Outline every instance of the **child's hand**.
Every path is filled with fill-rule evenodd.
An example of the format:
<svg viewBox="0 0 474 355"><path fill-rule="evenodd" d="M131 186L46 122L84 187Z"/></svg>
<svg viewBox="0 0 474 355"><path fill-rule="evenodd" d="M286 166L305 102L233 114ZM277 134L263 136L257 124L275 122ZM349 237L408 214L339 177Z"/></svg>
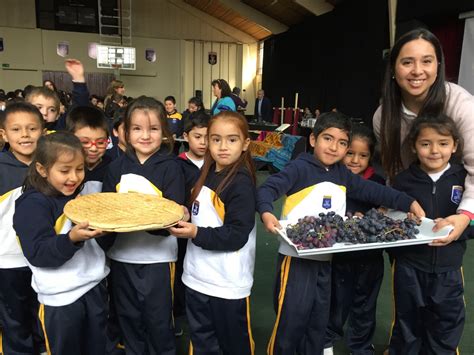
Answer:
<svg viewBox="0 0 474 355"><path fill-rule="evenodd" d="M188 210L185 206L182 206L184 211L184 215L182 219L182 221L186 221L185 222L189 221L191 217L190 218L190 214Z"/></svg>
<svg viewBox="0 0 474 355"><path fill-rule="evenodd" d="M65 62L65 67L68 72L71 76L72 77L72 81L80 83L84 83L85 82L84 69L83 65L79 60L73 59L67 59Z"/></svg>
<svg viewBox="0 0 474 355"><path fill-rule="evenodd" d="M91 238L95 238L103 235L103 232L100 230L92 230L88 229L89 224L87 223L89 222L83 222L81 223L76 225L70 230L69 235L69 239L74 243L82 242L91 239Z"/></svg>
<svg viewBox="0 0 474 355"><path fill-rule="evenodd" d="M268 212L264 212L261 217L266 230L271 233L278 234L277 230L282 228L278 220L272 213Z"/></svg>
<svg viewBox="0 0 474 355"><path fill-rule="evenodd" d="M463 214L455 214L442 219L436 219L434 228L433 226L433 231L436 232L445 226L450 225L454 227L447 237L441 238L435 240L428 245L435 246L444 246L458 239L466 228L469 226L470 221L469 217Z"/></svg>
<svg viewBox="0 0 474 355"><path fill-rule="evenodd" d="M191 223L183 221L179 221L177 225L178 226L168 228L169 232L173 235L180 238L190 238L194 239L196 237L198 228L197 226Z"/></svg>
<svg viewBox="0 0 474 355"><path fill-rule="evenodd" d="M425 212L421 206L417 201L415 201L411 204L410 208L410 212L414 214L416 217L421 218L426 216Z"/></svg>

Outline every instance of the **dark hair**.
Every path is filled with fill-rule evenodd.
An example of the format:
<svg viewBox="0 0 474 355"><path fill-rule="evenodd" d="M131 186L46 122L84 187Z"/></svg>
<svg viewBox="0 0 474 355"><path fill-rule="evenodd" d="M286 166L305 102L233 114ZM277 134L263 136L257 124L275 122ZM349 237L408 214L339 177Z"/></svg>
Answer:
<svg viewBox="0 0 474 355"><path fill-rule="evenodd" d="M107 136L109 133L109 128L108 123L104 114L100 109L90 106L79 106L74 108L67 114L66 121L66 129L74 134L78 130L85 127L89 127L93 129L101 129L105 131Z"/></svg>
<svg viewBox="0 0 474 355"><path fill-rule="evenodd" d="M367 143L371 157L371 159L374 155L375 147L377 142L376 137L372 129L362 124L354 124L352 127L351 136L351 140L354 141L355 139L359 139L363 140Z"/></svg>
<svg viewBox="0 0 474 355"><path fill-rule="evenodd" d="M43 87L45 87L47 88L50 90L52 89L50 89L47 87L46 86L46 83L49 82L51 83L53 87L53 91L57 92L58 91L56 86L54 82L51 80L47 79L43 81Z"/></svg>
<svg viewBox="0 0 474 355"><path fill-rule="evenodd" d="M189 133L192 129L196 127L200 128L204 127L208 127L209 119L210 121L210 116L203 111L197 111L190 114L184 125L184 131L185 133Z"/></svg>
<svg viewBox="0 0 474 355"><path fill-rule="evenodd" d="M81 142L72 132L60 131L43 136L42 135L38 141L33 160L29 167L23 190L34 189L48 196L59 196L62 194L54 188L47 180L47 179L39 174L36 167L37 163L41 164L48 172L61 154L66 153L79 154L85 158L85 154ZM83 181L76 191L77 192L81 191L83 185Z"/></svg>
<svg viewBox="0 0 474 355"><path fill-rule="evenodd" d="M174 140L168 126L166 112L163 104L159 101L151 97L144 96L140 96L132 101L127 107L124 119L125 138L127 142L127 149L134 151L133 147L128 143L130 134L131 122L132 116L135 110L141 110L148 114L149 111L153 111L159 119L161 127L162 135L162 144L167 144L170 154L173 150L174 146Z"/></svg>
<svg viewBox="0 0 474 355"><path fill-rule="evenodd" d="M199 107L198 111L206 110L205 109L202 99L198 97L193 97L189 99L188 104L194 103L197 107Z"/></svg>
<svg viewBox="0 0 474 355"><path fill-rule="evenodd" d="M321 133L327 129L332 128L337 128L342 130L346 132L348 136L349 144L351 140L352 123L350 117L340 112L331 111L321 114L317 120L313 128L312 132L316 140Z"/></svg>
<svg viewBox="0 0 474 355"><path fill-rule="evenodd" d="M217 85L221 90L221 98L229 96L231 96L231 90L229 85L226 80L222 79L215 79L217 80L213 80L211 84L213 86Z"/></svg>
<svg viewBox="0 0 474 355"><path fill-rule="evenodd" d="M438 65L437 77L429 90L426 98L418 115L423 115L428 114L436 116L443 112L446 100L445 73L445 61L441 45L436 36L426 29L418 28L405 34L398 39L392 48L385 72L382 90L382 105L380 135L382 165L389 178L393 178L403 167L401 157L401 139L402 101L401 91L399 85L393 78L395 71L396 62L402 48L407 43L420 38L425 40L432 44L434 48Z"/></svg>
<svg viewBox="0 0 474 355"><path fill-rule="evenodd" d="M239 87L235 87L232 89L232 93L238 95L241 93L241 89Z"/></svg>
<svg viewBox="0 0 474 355"><path fill-rule="evenodd" d="M34 98L40 96L42 96L48 99L52 99L54 101L54 105L59 115L60 105L60 100L58 94L54 91L51 90L46 87L34 87L34 88L30 90L25 98L27 102L31 103Z"/></svg>
<svg viewBox="0 0 474 355"><path fill-rule="evenodd" d="M416 141L422 130L426 128L430 128L434 129L437 133L443 136L451 136L457 145L456 153L459 154L458 158L460 158L461 153L463 149L463 140L461 135L455 123L451 118L444 114L440 114L436 116L426 115L418 116L413 122L413 124L408 135L408 138L412 148L415 148Z"/></svg>
<svg viewBox="0 0 474 355"><path fill-rule="evenodd" d="M174 104L176 104L176 100L174 96L168 96L166 97L165 97L164 101L167 102L165 101L170 101Z"/></svg>
<svg viewBox="0 0 474 355"><path fill-rule="evenodd" d="M31 114L37 118L42 130L45 126L45 122L41 113L37 107L27 102L22 102L14 102L7 104L4 113L4 115L0 116L0 128L5 128L5 124L7 120L9 115L16 113L27 113Z"/></svg>
<svg viewBox="0 0 474 355"><path fill-rule="evenodd" d="M240 168L246 169L255 184L256 180L254 163L250 153L250 149L246 149L235 163L225 169L227 172L225 177L218 185L215 192L215 197L218 197L221 192L228 186L236 175ZM250 138L248 124L245 118L238 113L230 111L223 111L209 119L208 130L208 134L212 129L212 127L217 121L222 120L232 123L241 131L244 139ZM215 162L211 155L209 150L207 150L204 160L204 164L201 170L201 174L195 185L189 202L191 203L196 199L200 192L208 175L211 168Z"/></svg>

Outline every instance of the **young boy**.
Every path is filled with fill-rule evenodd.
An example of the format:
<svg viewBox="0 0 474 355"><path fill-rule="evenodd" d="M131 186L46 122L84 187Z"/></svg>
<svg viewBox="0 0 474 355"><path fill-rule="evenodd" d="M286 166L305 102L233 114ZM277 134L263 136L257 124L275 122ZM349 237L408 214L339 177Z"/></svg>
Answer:
<svg viewBox="0 0 474 355"><path fill-rule="evenodd" d="M110 143L108 131L108 123L102 111L96 107L88 106L80 106L71 110L67 116L66 121L66 129L76 135L80 140L86 153L86 170L84 182L84 187L81 193L83 195L102 191L102 182L108 165L112 159L105 154L107 147Z"/></svg>
<svg viewBox="0 0 474 355"><path fill-rule="evenodd" d="M10 151L0 153L0 222L1 228L0 245L0 323L3 327L3 337L2 342L4 354L36 354L45 351L44 340L37 317L38 305L36 294L31 286L32 274L26 263L21 249L17 241L16 234L13 228L13 216L15 208L15 200L21 195L22 186L38 140L44 132L44 120L38 109L32 105L24 102L10 103L0 117L0 134L10 146Z"/></svg>
<svg viewBox="0 0 474 355"><path fill-rule="evenodd" d="M207 131L208 122L210 118L206 113L201 111L191 113L186 122L184 129L183 137L189 145L189 151L183 152L177 157L181 165L185 179L185 199L187 205L191 195L191 191L200 175L200 170L204 163L204 157L207 151L208 144ZM185 303L184 292L185 288L181 280L181 276L183 272L183 263L187 245L187 239L182 238L178 238L178 259L176 265L175 288L175 292L174 313L175 317L184 315L185 307Z"/></svg>
<svg viewBox="0 0 474 355"><path fill-rule="evenodd" d="M60 115L60 100L56 92L46 87L37 87L30 90L24 99L27 101L37 107L40 111L45 121L48 132L65 129L65 115ZM72 94L73 98L73 106L84 106L89 105L89 94L87 86L85 82L84 69L82 64L80 61L73 59L67 59L65 62L65 68L71 76L73 84L73 90Z"/></svg>
<svg viewBox="0 0 474 355"><path fill-rule="evenodd" d="M316 215L332 211L344 217L346 206L346 196L360 200L405 211L411 211L418 216L423 216L424 212L414 199L405 194L355 175L340 163L348 149L350 141L351 123L350 118L339 112L330 112L320 116L310 137L310 143L314 150L313 155L304 153L290 163L280 172L269 177L257 191L257 209L267 230L276 233L276 229L281 227L276 217L272 214L274 201L286 194L282 209L282 219L295 220L307 215ZM323 353L326 327L329 315L331 286L331 255L319 255L300 257L286 242L280 241L277 274L274 297L274 305L277 315L275 324L268 348L268 354L292 355L296 353L311 355Z"/></svg>
<svg viewBox="0 0 474 355"><path fill-rule="evenodd" d="M183 122L181 113L177 112L176 107L176 99L172 96L167 96L164 101L165 109L167 114L168 122L168 126L174 138L178 138L182 136L183 132ZM174 147L174 152L176 155L179 154L179 150L182 142L175 142Z"/></svg>
<svg viewBox="0 0 474 355"><path fill-rule="evenodd" d="M125 153L127 144L125 137L124 122L123 120L124 116L124 112L120 112L115 115L113 122L112 131L113 135L112 140L113 146L109 149L107 149L106 154L108 156L113 160L119 157Z"/></svg>

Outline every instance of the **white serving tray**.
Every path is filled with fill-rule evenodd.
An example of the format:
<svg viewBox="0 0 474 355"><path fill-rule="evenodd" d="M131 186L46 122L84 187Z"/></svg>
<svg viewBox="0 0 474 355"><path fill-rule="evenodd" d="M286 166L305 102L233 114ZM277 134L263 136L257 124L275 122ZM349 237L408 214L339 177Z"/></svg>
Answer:
<svg viewBox="0 0 474 355"><path fill-rule="evenodd" d="M415 239L404 240L388 242L381 242L360 244L344 243L335 243L332 247L308 249L298 249L294 243L289 239L286 233L286 229L287 225L297 223L293 221L283 220L279 221L282 228L278 232L281 238L292 247L294 248L298 255L302 256L309 255L313 255L328 254L344 252L367 250L385 248L397 247L424 244L430 244L433 240L446 237L453 228L452 226L447 226L435 233L432 230L434 223L432 219L426 218L421 218L421 225L416 227L419 231ZM403 219L406 217L406 213L395 211L391 211L386 214L393 219Z"/></svg>

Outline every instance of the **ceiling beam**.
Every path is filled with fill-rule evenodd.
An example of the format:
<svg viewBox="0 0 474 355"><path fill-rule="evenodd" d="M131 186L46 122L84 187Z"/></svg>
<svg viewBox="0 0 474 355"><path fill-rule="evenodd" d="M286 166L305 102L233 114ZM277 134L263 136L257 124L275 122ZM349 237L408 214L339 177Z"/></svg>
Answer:
<svg viewBox="0 0 474 355"><path fill-rule="evenodd" d="M222 4L238 13L243 17L248 19L248 20L252 21L271 32L273 34L277 34L288 31L288 27L280 22L268 16L252 7L245 4L238 0L219 0Z"/></svg>
<svg viewBox="0 0 474 355"><path fill-rule="evenodd" d="M171 3L190 14L199 18L211 26L231 37L236 39L236 41L247 44L258 42L255 38L240 30L202 11L197 8L186 3L182 0L167 0Z"/></svg>
<svg viewBox="0 0 474 355"><path fill-rule="evenodd" d="M329 3L325 0L295 0L295 4L296 3L303 7L317 16L324 14L333 10L334 6Z"/></svg>

